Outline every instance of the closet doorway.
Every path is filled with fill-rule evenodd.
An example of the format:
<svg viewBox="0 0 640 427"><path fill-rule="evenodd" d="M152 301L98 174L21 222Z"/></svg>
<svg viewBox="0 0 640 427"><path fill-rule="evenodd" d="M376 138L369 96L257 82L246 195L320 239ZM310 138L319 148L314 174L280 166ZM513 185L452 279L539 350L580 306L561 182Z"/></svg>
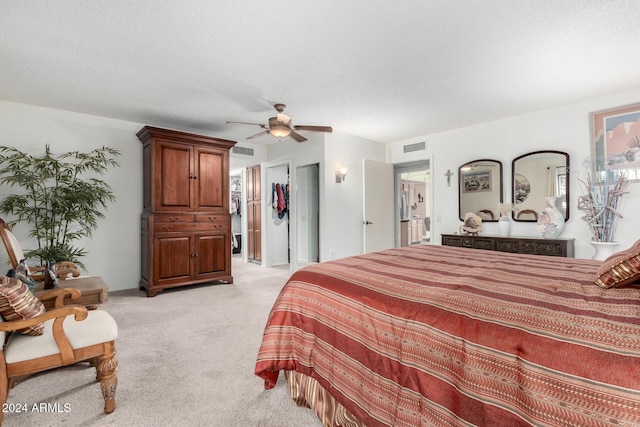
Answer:
<svg viewBox="0 0 640 427"><path fill-rule="evenodd" d="M297 167L296 176L297 188L296 186L297 209L296 216L297 238L297 262L300 267L312 263L319 262L319 255L320 251L319 244L319 164L316 163Z"/></svg>
<svg viewBox="0 0 640 427"><path fill-rule="evenodd" d="M266 200L262 226L265 233L263 240L265 244L262 251L263 265L267 267L272 267L290 264L290 176L291 162L287 160L268 164L266 168L266 176L264 181L266 185L264 195Z"/></svg>

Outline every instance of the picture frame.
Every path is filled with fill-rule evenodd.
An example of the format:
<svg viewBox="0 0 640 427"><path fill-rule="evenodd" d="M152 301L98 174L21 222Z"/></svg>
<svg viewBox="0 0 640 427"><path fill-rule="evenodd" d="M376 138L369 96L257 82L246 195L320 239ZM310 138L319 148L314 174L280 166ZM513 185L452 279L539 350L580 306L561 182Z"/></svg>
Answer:
<svg viewBox="0 0 640 427"><path fill-rule="evenodd" d="M492 191L492 173L490 170L482 171L462 174L463 186L463 193L474 193L488 191Z"/></svg>
<svg viewBox="0 0 640 427"><path fill-rule="evenodd" d="M616 177L623 172L629 181L640 181L640 103L591 113L591 133L592 137L591 150L594 173L599 174L606 174L612 177Z"/></svg>

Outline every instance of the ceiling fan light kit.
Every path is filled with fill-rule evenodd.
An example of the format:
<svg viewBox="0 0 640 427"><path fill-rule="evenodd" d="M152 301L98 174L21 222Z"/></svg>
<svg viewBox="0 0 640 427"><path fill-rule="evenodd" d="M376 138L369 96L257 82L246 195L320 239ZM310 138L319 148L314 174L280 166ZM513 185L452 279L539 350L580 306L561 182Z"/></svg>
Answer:
<svg viewBox="0 0 640 427"><path fill-rule="evenodd" d="M279 117L273 117L269 119L269 133L276 138L281 139L287 136L291 133L291 129L288 124L282 121L278 121Z"/></svg>
<svg viewBox="0 0 640 427"><path fill-rule="evenodd" d="M256 125L266 130L264 130L245 139L253 139L265 134L269 134L281 140L288 136L292 137L296 142L303 142L308 139L296 132L297 131L333 132L331 126L291 126L291 117L283 112L286 106L285 104L279 104L274 105L277 115L268 119L268 124L253 123L232 121L227 121L227 124L237 124Z"/></svg>

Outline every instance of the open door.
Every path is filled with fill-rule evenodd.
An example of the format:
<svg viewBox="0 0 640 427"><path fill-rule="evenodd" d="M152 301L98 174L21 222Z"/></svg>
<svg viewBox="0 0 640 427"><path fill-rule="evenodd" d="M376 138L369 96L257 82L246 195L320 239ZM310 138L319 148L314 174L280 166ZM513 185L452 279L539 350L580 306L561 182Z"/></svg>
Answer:
<svg viewBox="0 0 640 427"><path fill-rule="evenodd" d="M393 164L363 159L364 183L363 219L364 253L377 251L394 247L394 185Z"/></svg>

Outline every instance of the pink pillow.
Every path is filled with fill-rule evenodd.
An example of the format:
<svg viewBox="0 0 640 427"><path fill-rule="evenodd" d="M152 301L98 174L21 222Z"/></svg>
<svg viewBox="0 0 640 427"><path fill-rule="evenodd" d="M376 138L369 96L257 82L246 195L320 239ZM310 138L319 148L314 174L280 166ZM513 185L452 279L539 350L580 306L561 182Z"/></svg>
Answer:
<svg viewBox="0 0 640 427"><path fill-rule="evenodd" d="M640 240L638 240L628 249L616 253L607 258L596 274L595 283L599 286L604 288L621 287L640 281Z"/></svg>

